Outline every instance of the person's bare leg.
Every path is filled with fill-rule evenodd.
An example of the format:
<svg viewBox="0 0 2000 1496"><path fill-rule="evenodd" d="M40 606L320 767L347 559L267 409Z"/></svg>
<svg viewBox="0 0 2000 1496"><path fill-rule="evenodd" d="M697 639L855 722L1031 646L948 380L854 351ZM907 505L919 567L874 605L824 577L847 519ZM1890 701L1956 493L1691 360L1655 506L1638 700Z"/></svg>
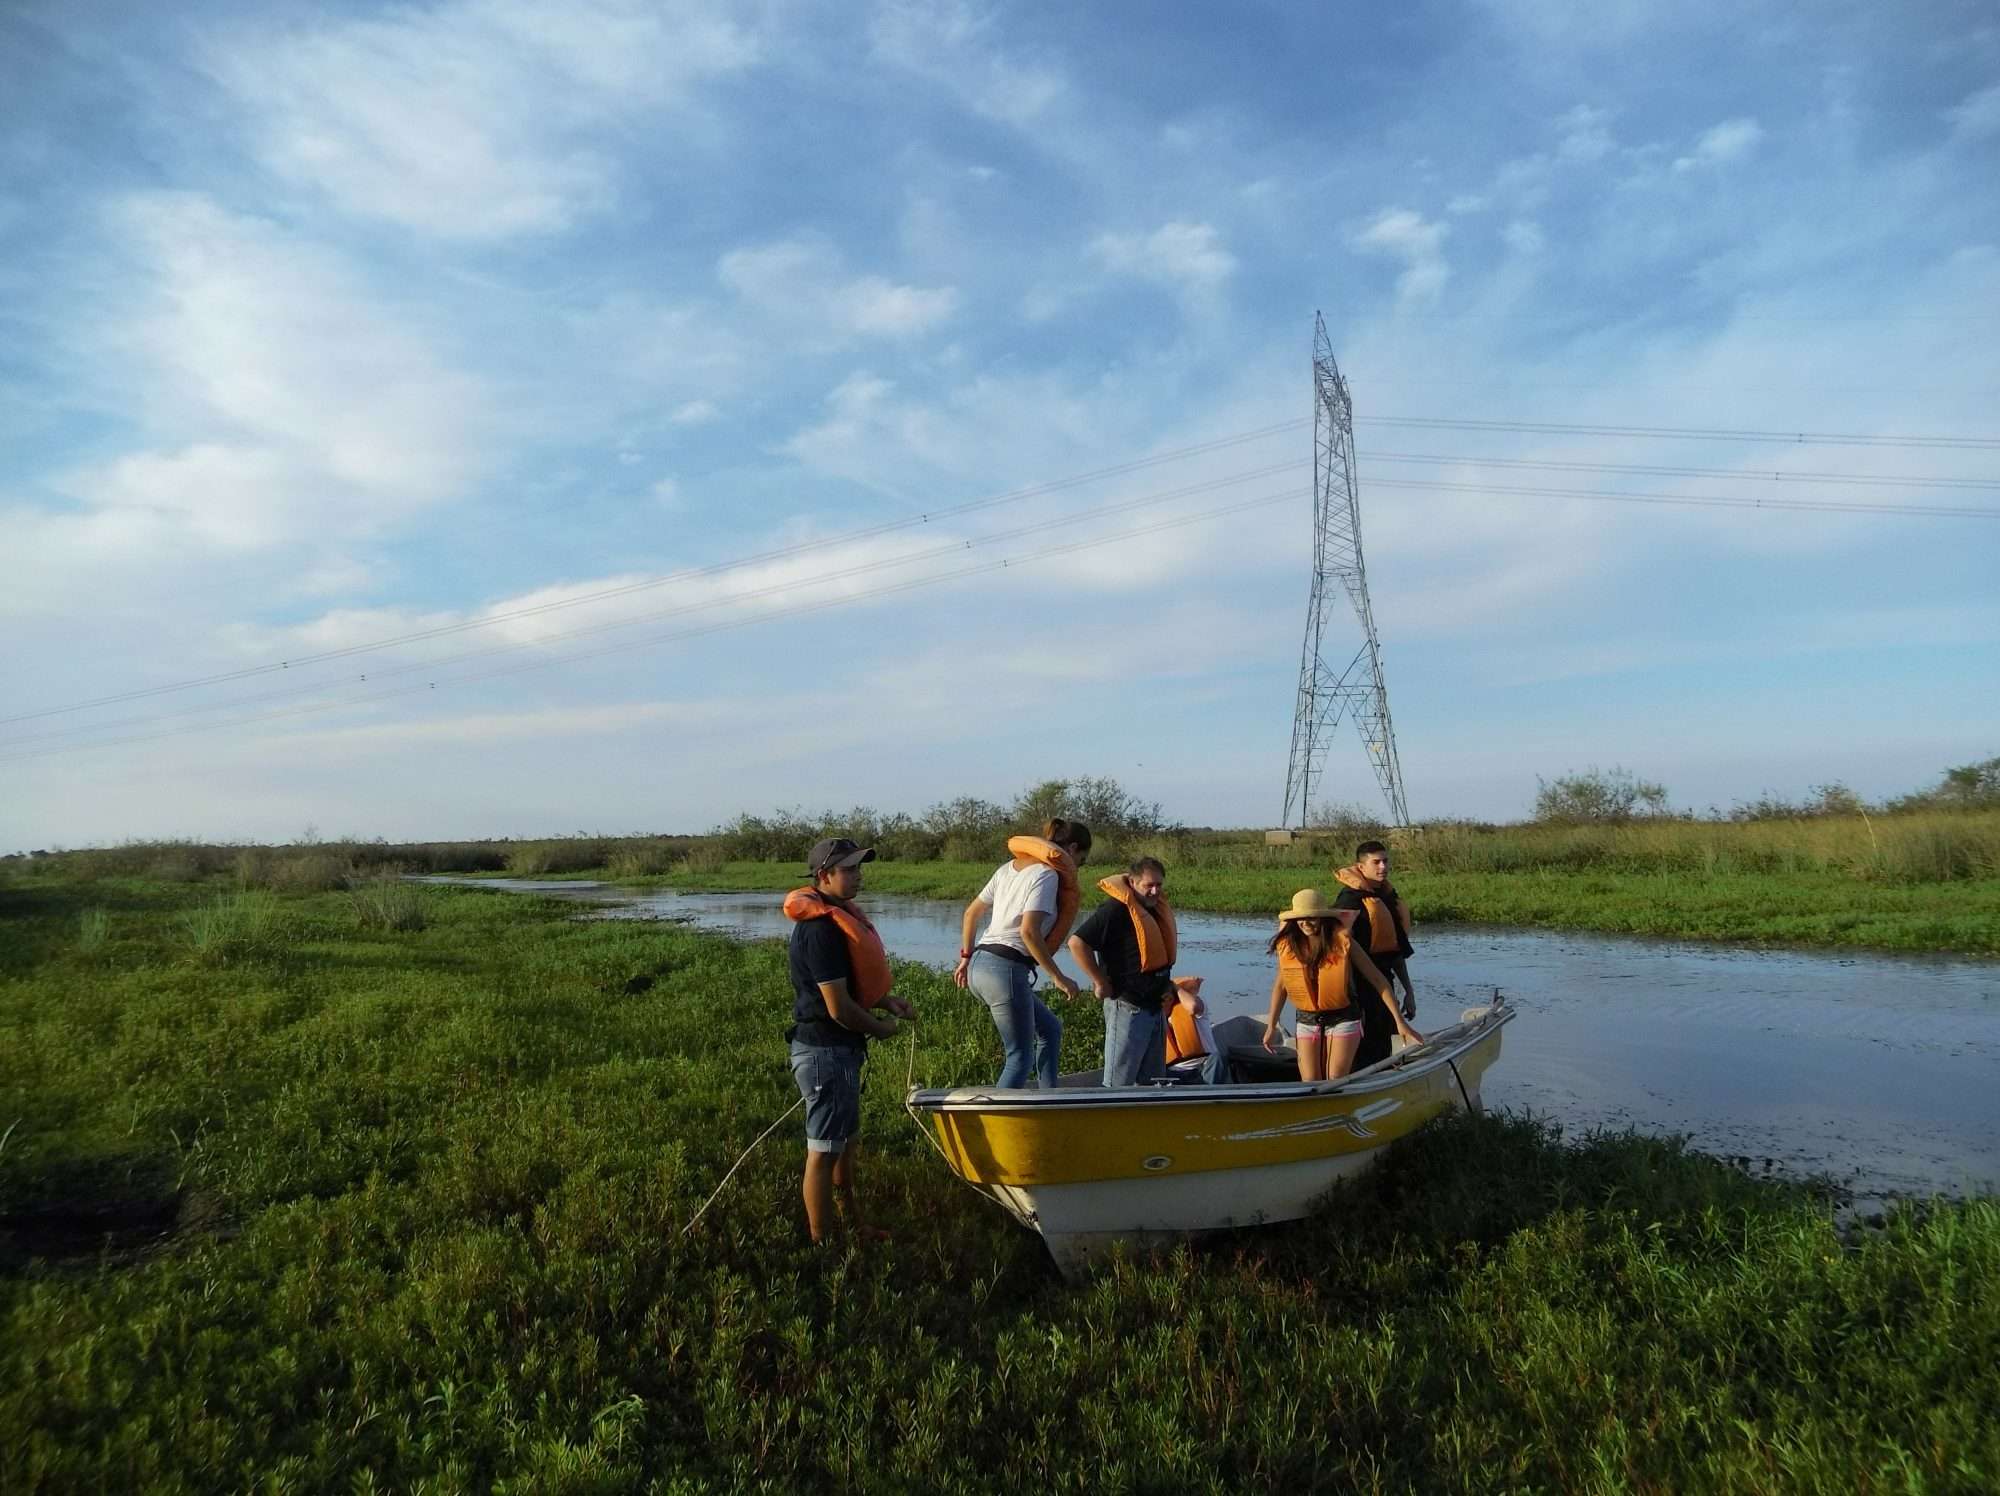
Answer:
<svg viewBox="0 0 2000 1496"><path fill-rule="evenodd" d="M1343 1036L1330 1036L1324 1040L1326 1078L1338 1079L1348 1074L1361 1042L1362 1035L1358 1032Z"/></svg>
<svg viewBox="0 0 2000 1496"><path fill-rule="evenodd" d="M832 1178L837 1194L837 1206L849 1229L860 1230L862 1223L855 1195L855 1168L859 1147L858 1138L849 1138L839 1154L834 1155Z"/></svg>
<svg viewBox="0 0 2000 1496"><path fill-rule="evenodd" d="M1305 1081L1314 1081L1324 1078L1322 1055L1326 1040L1318 1036L1308 1039L1309 1028L1302 1024L1299 1029L1296 1045L1299 1062L1300 1080Z"/></svg>
<svg viewBox="0 0 2000 1496"><path fill-rule="evenodd" d="M803 1183L803 1197L811 1239L816 1243L826 1240L833 1229L835 1216L834 1193L840 1155L807 1149Z"/></svg>
<svg viewBox="0 0 2000 1496"><path fill-rule="evenodd" d="M854 1237L867 1240L884 1240L890 1233L865 1221L858 1203L856 1168L860 1147L858 1137L849 1140L834 1166L832 1177L837 1193L837 1204L848 1232Z"/></svg>

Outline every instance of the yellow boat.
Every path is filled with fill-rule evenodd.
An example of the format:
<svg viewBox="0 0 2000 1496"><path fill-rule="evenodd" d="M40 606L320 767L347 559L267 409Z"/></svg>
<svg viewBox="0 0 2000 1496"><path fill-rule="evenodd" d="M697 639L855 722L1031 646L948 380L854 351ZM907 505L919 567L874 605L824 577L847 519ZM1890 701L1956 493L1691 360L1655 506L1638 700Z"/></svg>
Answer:
<svg viewBox="0 0 2000 1496"><path fill-rule="evenodd" d="M1240 1017L1216 1026L1217 1041L1231 1063L1229 1083L1203 1086L1190 1076L1154 1086L1106 1088L1100 1070L1065 1076L1056 1090L973 1087L911 1090L905 1104L957 1175L1041 1235L1059 1268L1072 1274L1116 1241L1140 1243L1186 1233L1290 1220L1305 1215L1333 1184L1365 1170L1388 1144L1452 1108L1479 1109L1481 1078L1500 1052L1501 1030L1516 1012L1497 997L1489 1007L1465 1010L1461 1021L1363 1071L1332 1081L1299 1082L1295 1054L1269 1055L1261 1048L1261 1023Z"/></svg>

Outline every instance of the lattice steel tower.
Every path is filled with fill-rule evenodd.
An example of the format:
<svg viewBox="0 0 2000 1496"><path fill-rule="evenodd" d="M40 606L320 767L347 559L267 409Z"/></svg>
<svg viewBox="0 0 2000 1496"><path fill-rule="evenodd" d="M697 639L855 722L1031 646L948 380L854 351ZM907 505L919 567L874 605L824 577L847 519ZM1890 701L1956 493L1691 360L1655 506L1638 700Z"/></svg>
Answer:
<svg viewBox="0 0 2000 1496"><path fill-rule="evenodd" d="M1330 743L1343 713L1353 718L1396 826L1409 823L1376 631L1366 584L1349 390L1335 362L1322 316L1316 314L1313 357L1315 450L1314 503L1315 562L1301 662L1285 796L1284 825L1306 828ZM1343 585L1359 621L1364 640L1342 669L1331 668L1323 652L1326 600L1329 578Z"/></svg>

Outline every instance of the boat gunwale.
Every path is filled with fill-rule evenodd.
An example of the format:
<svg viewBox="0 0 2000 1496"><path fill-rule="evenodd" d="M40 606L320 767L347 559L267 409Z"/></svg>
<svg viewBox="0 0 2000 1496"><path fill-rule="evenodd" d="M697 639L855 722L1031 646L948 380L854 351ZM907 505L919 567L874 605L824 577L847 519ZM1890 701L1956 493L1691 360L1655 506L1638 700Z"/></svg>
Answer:
<svg viewBox="0 0 2000 1496"><path fill-rule="evenodd" d="M1442 1029L1440 1038L1459 1026L1468 1030L1445 1040L1444 1047L1428 1053L1441 1040L1433 1037L1416 1050L1404 1052L1358 1072L1332 1080L1205 1085L1169 1085L1109 1087L1013 1088L984 1087L910 1088L904 1104L913 1113L975 1112L1059 1108L1099 1108L1109 1105L1224 1105L1245 1102L1297 1101L1344 1094L1368 1094L1396 1086L1445 1066L1494 1035L1519 1012L1512 1004L1498 1005L1480 1019Z"/></svg>

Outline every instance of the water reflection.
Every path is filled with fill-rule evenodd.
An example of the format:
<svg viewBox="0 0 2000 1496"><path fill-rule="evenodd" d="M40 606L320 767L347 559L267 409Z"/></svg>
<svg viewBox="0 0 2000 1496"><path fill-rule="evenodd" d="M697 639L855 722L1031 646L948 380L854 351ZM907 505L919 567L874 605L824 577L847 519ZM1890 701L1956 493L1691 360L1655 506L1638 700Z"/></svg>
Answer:
<svg viewBox="0 0 2000 1496"><path fill-rule="evenodd" d="M1901 1193L2000 1189L2000 963L1959 959L1752 950L1675 942L1455 925L1421 927L1413 971L1419 995L1418 1024L1448 1021L1499 987L1522 1011L1485 1086L1488 1104L1532 1109L1574 1130L1602 1126L1688 1134L1698 1147L1778 1172L1831 1174L1866 1200ZM555 893L602 905L601 917L681 920L743 938L783 937L790 929L772 893L687 894L568 883L479 880L480 886ZM1254 917L1180 914L1182 974L1201 974L1218 1016L1265 1011L1272 969L1263 949L1271 926ZM864 903L893 955L945 967L956 956L961 906L933 900L864 894Z"/></svg>

